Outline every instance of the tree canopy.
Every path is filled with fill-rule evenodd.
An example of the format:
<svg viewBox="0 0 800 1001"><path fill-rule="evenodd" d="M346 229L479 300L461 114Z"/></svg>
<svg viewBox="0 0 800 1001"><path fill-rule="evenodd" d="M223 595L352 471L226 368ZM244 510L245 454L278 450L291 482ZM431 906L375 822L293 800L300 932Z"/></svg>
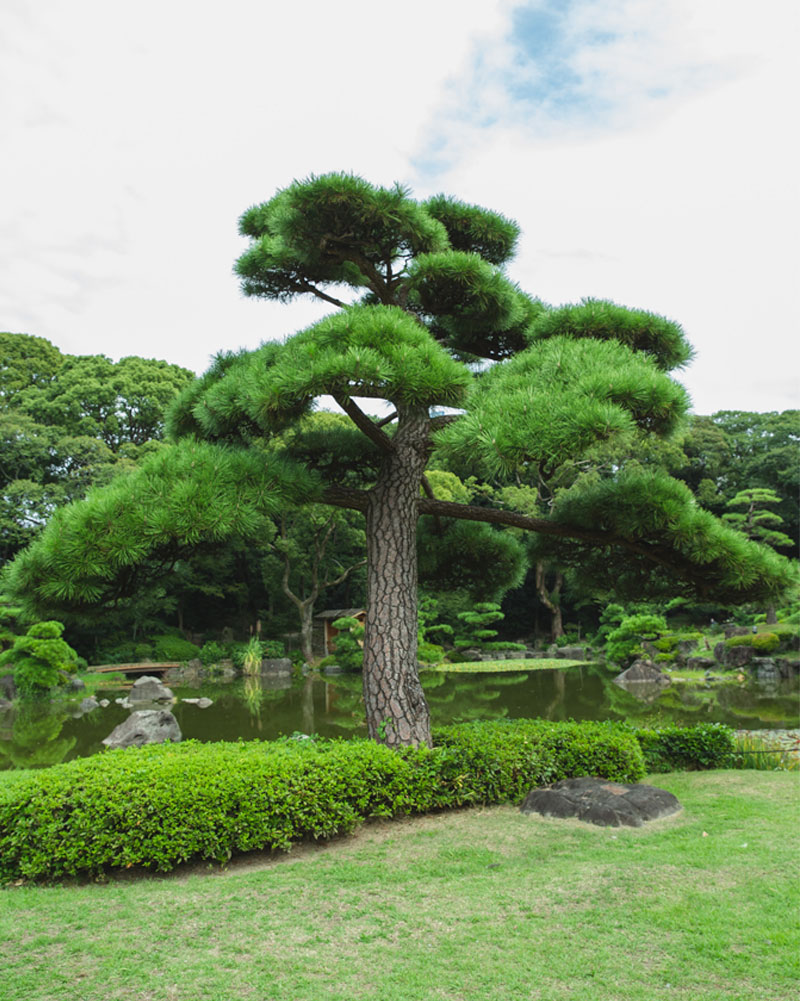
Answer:
<svg viewBox="0 0 800 1001"><path fill-rule="evenodd" d="M537 534L544 554L644 593L668 585L740 601L779 594L792 578L789 563L701 511L685 485L637 464L612 464L602 473L577 474L541 517L496 506L438 499L425 473L432 458L501 479L549 477L563 464L587 462L611 445L621 454L641 440L667 437L681 427L689 406L685 390L668 374L692 357L679 324L648 312L594 299L553 309L523 291L505 273L520 233L515 223L498 214L442 195L420 202L401 186L378 188L350 174L336 173L297 181L243 214L239 230L251 242L236 264L244 294L286 302L300 295L316 296L339 310L287 339L247 352L220 355L207 373L183 391L167 422L175 447L145 463L136 474L59 515L37 543L16 560L7 578L13 594L30 606L78 605L124 592L143 565L169 558L176 548L258 531L259 519L289 504L312 503L348 508L364 514L368 564L363 696L371 735L390 744L430 743L428 710L417 673L417 521L429 515L439 520L425 530L451 536L459 552L491 540L493 525L510 525ZM323 393L333 397L350 420L350 426L303 430L303 419ZM386 416L370 417L358 400L380 400Z"/></svg>
<svg viewBox="0 0 800 1001"><path fill-rule="evenodd" d="M114 474L131 467L163 438L165 410L182 388L195 377L189 370L163 362L128 356L115 364L104 356L74 356L62 353L46 339L23 334L0 333L0 564L9 559L32 540L57 507L84 496L90 485L106 484Z"/></svg>

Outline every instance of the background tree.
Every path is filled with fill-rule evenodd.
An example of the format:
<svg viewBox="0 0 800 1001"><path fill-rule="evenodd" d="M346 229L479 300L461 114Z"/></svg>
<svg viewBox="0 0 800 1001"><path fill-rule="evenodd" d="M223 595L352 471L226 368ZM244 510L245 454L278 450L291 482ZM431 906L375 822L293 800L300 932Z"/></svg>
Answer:
<svg viewBox="0 0 800 1001"><path fill-rule="evenodd" d="M743 411L720 411L709 417L695 416L681 443L685 459L674 464L674 474L689 485L702 505L717 513L724 512L727 503L742 490L762 488L772 490L779 499L775 513L782 518L785 532L791 538L796 552L800 542L800 507L797 502L800 491L800 411L757 413Z"/></svg>
<svg viewBox="0 0 800 1001"><path fill-rule="evenodd" d="M369 734L392 745L430 743L429 713L417 672L417 521L421 515L522 528L559 543L538 557L562 566L583 560L595 576L601 566L629 588L712 593L736 599L782 591L791 580L785 561L700 511L687 487L661 473L632 468L564 490L543 519L493 507L442 501L431 496L425 473L434 449L449 460L467 463L483 479L533 467L545 474L607 442L631 443L641 431L667 437L680 427L687 408L686 393L666 372L686 362L691 352L678 325L652 314L597 300L551 310L519 289L503 272L519 237L516 224L495 213L441 196L417 203L403 187L377 188L351 175L333 174L297 182L242 215L240 230L252 243L236 264L245 294L286 301L302 294L318 297L340 310L281 343L217 360L207 374L184 391L169 421L172 436L183 444L143 465L125 489L117 486L66 513L10 568L8 587L31 607L45 602L96 603L106 595L124 592L142 564L208 536L217 540L254 532L261 517L293 503L324 503L364 513L368 562L363 684ZM326 393L333 397L350 420L344 452L377 472L368 487L359 487L298 455L283 434ZM356 401L365 398L381 401L387 416L374 420Z"/></svg>
<svg viewBox="0 0 800 1001"><path fill-rule="evenodd" d="M726 507L731 510L722 515L723 519L749 538L770 546L775 549L791 548L794 540L776 527L783 524L783 519L769 507L780 504L781 499L773 490L762 488L750 488L739 492L727 502Z"/></svg>
<svg viewBox="0 0 800 1001"><path fill-rule="evenodd" d="M163 438L165 409L195 376L188 370L165 362L128 357L115 364L103 356L66 356L46 339L22 334L1 333L0 342L0 564L6 561L32 540L56 508L84 496L90 486L107 483L115 473L130 468Z"/></svg>
<svg viewBox="0 0 800 1001"><path fill-rule="evenodd" d="M265 580L278 585L294 606L299 617L301 654L309 664L315 660L313 645L313 622L315 610L322 595L346 581L352 573L366 565L363 526L348 511L332 509L323 505L308 505L282 511L276 519L278 528L264 561Z"/></svg>

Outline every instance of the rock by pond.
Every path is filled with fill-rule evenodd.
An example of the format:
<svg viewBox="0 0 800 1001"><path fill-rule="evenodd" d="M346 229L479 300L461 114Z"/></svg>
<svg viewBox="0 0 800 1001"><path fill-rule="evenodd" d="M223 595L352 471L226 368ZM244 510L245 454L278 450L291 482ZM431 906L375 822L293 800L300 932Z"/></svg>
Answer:
<svg viewBox="0 0 800 1001"><path fill-rule="evenodd" d="M128 701L132 704L146 702L173 701L173 691L165 686L157 677L146 675L138 678L134 683L127 697Z"/></svg>
<svg viewBox="0 0 800 1001"><path fill-rule="evenodd" d="M535 789L529 793L520 808L522 813L534 813L544 816L560 818L572 818L602 826L618 827L622 826L641 827L643 823L679 812L682 808L676 797L667 791L645 784L624 784L601 778L584 777L563 780L550 787Z"/></svg>
<svg viewBox="0 0 800 1001"><path fill-rule="evenodd" d="M102 742L110 749L130 747L138 747L153 743L162 743L168 740L178 742L183 738L176 719L170 711L163 709L135 711L122 723L117 726Z"/></svg>

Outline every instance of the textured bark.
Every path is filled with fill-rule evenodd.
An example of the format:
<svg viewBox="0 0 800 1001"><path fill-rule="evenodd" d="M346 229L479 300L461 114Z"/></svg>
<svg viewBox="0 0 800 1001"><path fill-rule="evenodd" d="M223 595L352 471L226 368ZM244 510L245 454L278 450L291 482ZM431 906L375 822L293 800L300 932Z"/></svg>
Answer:
<svg viewBox="0 0 800 1001"><path fill-rule="evenodd" d="M556 573L554 586L549 593L546 584L546 566L538 561L535 568L535 582L537 594L542 604L549 610L551 617L551 641L555 642L560 637L564 635L562 612L559 601L564 578L560 572Z"/></svg>
<svg viewBox="0 0 800 1001"><path fill-rule="evenodd" d="M389 746L431 744L430 717L417 669L417 576L416 531L419 489L429 452L427 416L424 411L400 411L398 429L392 441L392 450L386 455L375 486L370 492L366 515L368 565L363 678L366 715L370 737Z"/></svg>

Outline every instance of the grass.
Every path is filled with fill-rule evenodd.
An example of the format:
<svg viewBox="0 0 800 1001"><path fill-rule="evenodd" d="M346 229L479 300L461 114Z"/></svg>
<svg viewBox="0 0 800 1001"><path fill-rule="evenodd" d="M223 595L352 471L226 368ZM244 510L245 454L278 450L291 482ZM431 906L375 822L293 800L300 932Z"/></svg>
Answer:
<svg viewBox="0 0 800 1001"><path fill-rule="evenodd" d="M323 847L302 846L287 856L252 856L224 870L189 868L167 877L131 877L104 885L11 888L2 892L0 947L4 1001L337 1001L380 998L384 1001L584 1001L783 1001L796 996L799 953L796 949L798 774L765 772L711 772L657 776L654 783L677 794L684 812L640 829L612 829L522 815L512 806L461 811L365 826L358 835Z"/></svg>
<svg viewBox="0 0 800 1001"><path fill-rule="evenodd" d="M528 672L541 670L564 669L577 666L585 666L592 662L563 659L528 658L522 659L452 663L444 662L424 665L424 670L451 673L513 672Z"/></svg>
<svg viewBox="0 0 800 1001"><path fill-rule="evenodd" d="M120 672L98 673L90 671L78 673L78 678L84 682L85 690L75 693L75 697L86 697L90 695L94 695L98 690L119 687L131 684L125 677L124 673Z"/></svg>

